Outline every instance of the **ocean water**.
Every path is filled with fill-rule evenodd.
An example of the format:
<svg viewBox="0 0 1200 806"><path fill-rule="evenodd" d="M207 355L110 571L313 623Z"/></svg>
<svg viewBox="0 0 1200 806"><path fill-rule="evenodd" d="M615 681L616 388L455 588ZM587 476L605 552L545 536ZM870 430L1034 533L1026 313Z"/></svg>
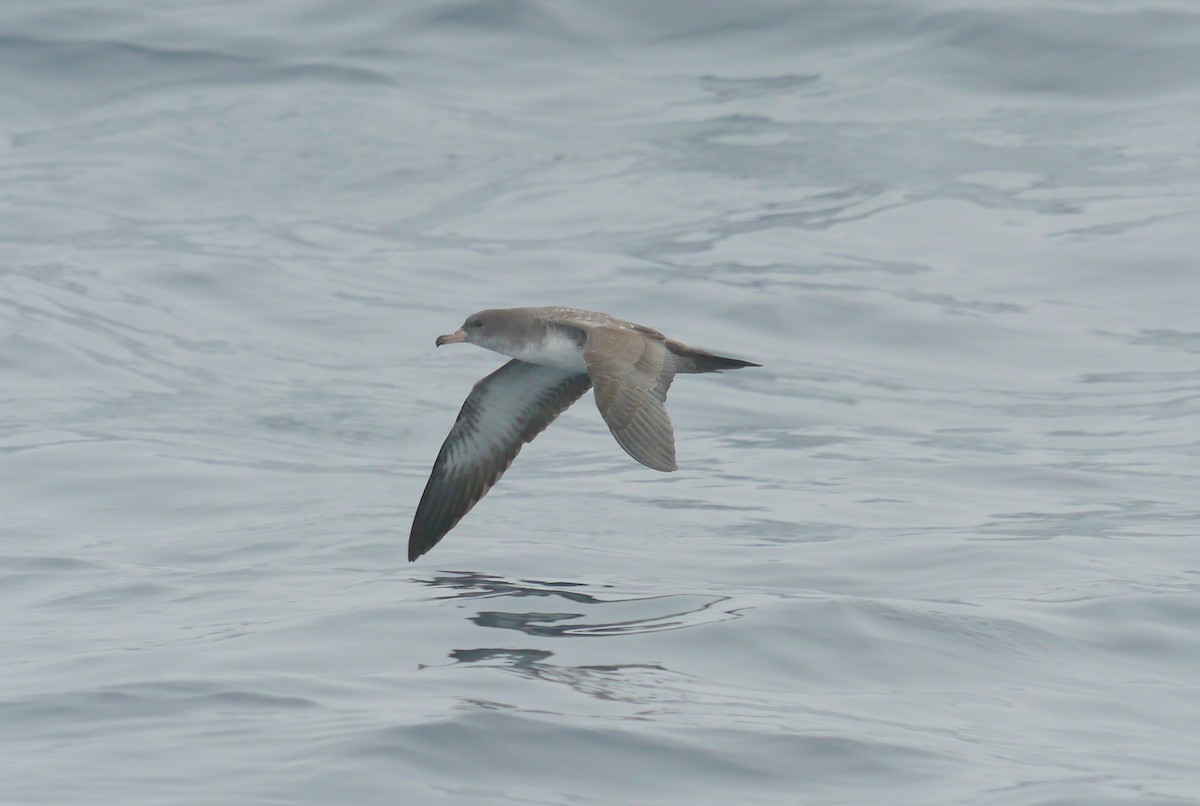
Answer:
<svg viewBox="0 0 1200 806"><path fill-rule="evenodd" d="M964 804L1029 805L1200 804L1200 5L1182 0L453 1L40 2L0 6L0 693L0 802L16 804ZM465 395L502 357L432 342L478 308L542 304L599 309L764 367L678 379L670 394L681 472L654 474L620 452L587 396L526 449L502 482L429 556L406 563L407 531L432 461Z"/></svg>

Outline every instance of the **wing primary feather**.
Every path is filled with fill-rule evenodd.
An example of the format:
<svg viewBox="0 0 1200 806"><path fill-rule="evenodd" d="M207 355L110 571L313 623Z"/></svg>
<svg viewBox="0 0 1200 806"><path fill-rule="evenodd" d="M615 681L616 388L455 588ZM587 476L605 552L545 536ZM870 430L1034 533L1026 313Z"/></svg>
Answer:
<svg viewBox="0 0 1200 806"><path fill-rule="evenodd" d="M596 391L597 406L619 445L632 457L647 467L664 472L676 471L673 428L665 407L666 396L676 371L677 357L668 351L660 334L649 335L643 332L611 327L594 327L589 332L583 355Z"/></svg>

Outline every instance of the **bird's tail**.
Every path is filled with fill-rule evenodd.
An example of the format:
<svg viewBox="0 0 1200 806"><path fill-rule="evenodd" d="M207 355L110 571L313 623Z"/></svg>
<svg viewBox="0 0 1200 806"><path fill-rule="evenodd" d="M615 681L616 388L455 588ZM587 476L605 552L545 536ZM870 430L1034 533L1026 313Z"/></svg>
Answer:
<svg viewBox="0 0 1200 806"><path fill-rule="evenodd" d="M755 363L738 359L720 356L676 342L668 340L667 347L676 357L676 373L701 373L761 366Z"/></svg>

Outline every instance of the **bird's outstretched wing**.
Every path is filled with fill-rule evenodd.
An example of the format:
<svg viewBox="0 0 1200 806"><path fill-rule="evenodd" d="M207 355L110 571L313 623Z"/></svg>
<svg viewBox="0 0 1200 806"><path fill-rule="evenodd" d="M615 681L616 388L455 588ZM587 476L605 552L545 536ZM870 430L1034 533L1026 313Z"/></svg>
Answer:
<svg viewBox="0 0 1200 806"><path fill-rule="evenodd" d="M575 373L528 363L514 359L477 383L468 397L440 451L417 509L410 534L408 554L410 562L429 551L488 491L509 467L524 444L530 442L560 414L591 387L591 379L587 373Z"/></svg>
<svg viewBox="0 0 1200 806"><path fill-rule="evenodd" d="M599 326L588 329L583 354L595 392L597 406L616 440L630 456L650 468L665 472L677 470L672 425L665 408L666 395L676 372L676 356L667 349L662 338L649 338L635 329Z"/></svg>

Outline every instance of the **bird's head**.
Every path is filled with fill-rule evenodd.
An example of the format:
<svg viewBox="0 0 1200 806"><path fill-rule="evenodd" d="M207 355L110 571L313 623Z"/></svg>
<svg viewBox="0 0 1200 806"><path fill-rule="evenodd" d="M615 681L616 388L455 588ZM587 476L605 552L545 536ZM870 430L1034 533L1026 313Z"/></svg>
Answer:
<svg viewBox="0 0 1200 806"><path fill-rule="evenodd" d="M512 336L511 329L511 312L504 310L484 310L469 316L458 330L450 334L439 336L435 342L438 347L447 344L464 342L504 353Z"/></svg>

